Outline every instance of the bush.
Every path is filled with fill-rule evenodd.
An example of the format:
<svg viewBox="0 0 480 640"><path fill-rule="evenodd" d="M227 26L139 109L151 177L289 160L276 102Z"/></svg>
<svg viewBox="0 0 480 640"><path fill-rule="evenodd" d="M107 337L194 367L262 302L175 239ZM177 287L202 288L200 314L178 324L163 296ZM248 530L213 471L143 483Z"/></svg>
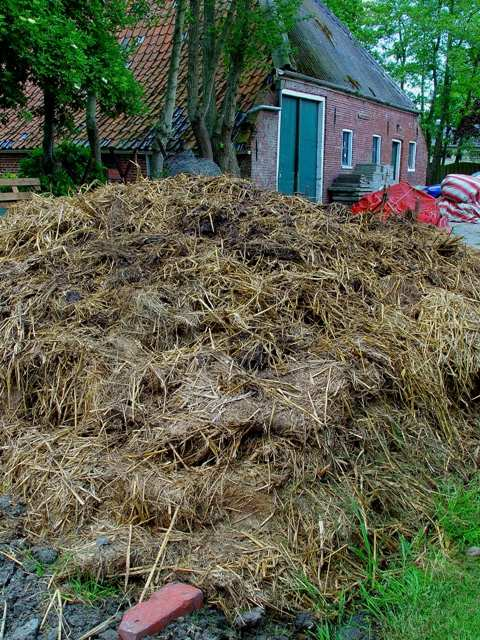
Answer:
<svg viewBox="0 0 480 640"><path fill-rule="evenodd" d="M57 196L75 192L85 181L102 183L106 182L106 171L102 165L96 164L87 171L90 161L90 154L88 148L80 146L68 141L64 141L57 146L55 152L56 167L52 175L45 175L43 168L43 156L41 148L32 150L28 156L20 162L20 177L39 177L41 185L41 190Z"/></svg>
<svg viewBox="0 0 480 640"><path fill-rule="evenodd" d="M7 179L12 180L17 178L18 177L16 173L12 172L6 172L2 174L0 174L0 179ZM11 192L11 187L7 186L0 186L0 193Z"/></svg>

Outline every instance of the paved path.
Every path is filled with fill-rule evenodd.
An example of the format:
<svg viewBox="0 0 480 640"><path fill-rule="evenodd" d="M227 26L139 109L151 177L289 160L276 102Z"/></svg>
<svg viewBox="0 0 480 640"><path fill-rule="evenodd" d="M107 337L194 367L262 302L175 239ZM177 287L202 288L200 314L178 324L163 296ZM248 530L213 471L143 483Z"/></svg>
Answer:
<svg viewBox="0 0 480 640"><path fill-rule="evenodd" d="M475 224L467 223L452 223L452 230L455 235L463 236L466 243L470 245L480 249L480 223Z"/></svg>

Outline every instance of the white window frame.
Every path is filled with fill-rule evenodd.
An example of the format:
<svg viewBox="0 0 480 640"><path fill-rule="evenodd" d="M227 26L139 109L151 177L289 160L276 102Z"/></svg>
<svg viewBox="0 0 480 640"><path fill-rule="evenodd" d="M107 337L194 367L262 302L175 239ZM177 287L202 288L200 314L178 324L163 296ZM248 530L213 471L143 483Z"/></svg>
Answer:
<svg viewBox="0 0 480 640"><path fill-rule="evenodd" d="M353 130L347 129L342 129L341 146L341 165L342 169L353 169L353 140L354 134ZM343 147L344 133L350 133L350 141L348 153L348 160L349 160L348 164L343 164L343 152L344 148Z"/></svg>
<svg viewBox="0 0 480 640"><path fill-rule="evenodd" d="M393 175L394 182L398 183L401 179L402 169L401 163L402 159L402 146L403 148L402 140L393 138L391 142L392 142L392 148L394 142L399 143L398 160L397 174L399 175ZM393 164L392 167L393 169Z"/></svg>
<svg viewBox="0 0 480 640"><path fill-rule="evenodd" d="M282 88L281 95L283 95L310 100L323 103L322 114L319 123L319 138L317 164L317 202L322 203L322 194L324 187L324 171L325 149L325 140L326 104L326 97L311 94L295 90ZM282 112L280 108L277 129L277 148L276 171L276 190L278 191L280 156L280 140Z"/></svg>
<svg viewBox="0 0 480 640"><path fill-rule="evenodd" d="M415 172L416 170L416 166L417 146L417 142L415 141L409 141L408 146L407 167L407 171L411 173ZM412 144L414 150L413 155L413 165L414 166L410 165L410 149Z"/></svg>
<svg viewBox="0 0 480 640"><path fill-rule="evenodd" d="M381 164L381 160L382 156L381 157L382 151L382 136L375 133L372 137L372 164L373 162L373 142L375 139L378 140L378 156L379 156L378 160L378 164Z"/></svg>

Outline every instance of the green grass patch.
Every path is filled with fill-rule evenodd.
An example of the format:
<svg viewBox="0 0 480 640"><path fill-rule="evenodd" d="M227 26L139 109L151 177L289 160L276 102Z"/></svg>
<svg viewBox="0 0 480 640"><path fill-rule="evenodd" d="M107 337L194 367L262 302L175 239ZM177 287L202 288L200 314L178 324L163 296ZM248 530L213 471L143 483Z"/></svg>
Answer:
<svg viewBox="0 0 480 640"><path fill-rule="evenodd" d="M480 636L480 559L467 558L464 550L470 546L480 546L480 478L466 485L451 483L439 495L433 520L432 535L427 539L422 531L414 540L400 539L397 556L392 559L387 569L380 569L365 520L359 510L357 514L359 525L359 545L352 550L364 568L364 578L348 614L345 610L344 602L340 604L336 621L321 624L316 631L315 640L339 640L338 629L348 623L351 614L360 611L367 613L376 637L380 640L478 640ZM309 594L314 598L314 585L309 587Z"/></svg>
<svg viewBox="0 0 480 640"><path fill-rule="evenodd" d="M119 595L119 588L114 584L103 582L91 577L78 576L69 580L67 591L64 595L65 600L79 600L87 604L95 604L103 601L109 598Z"/></svg>
<svg viewBox="0 0 480 640"><path fill-rule="evenodd" d="M374 592L365 595L363 606L379 624L381 638L392 640L478 640L480 632L480 609L479 605L480 567L478 561L461 558L450 558L441 553L430 551L424 560L423 566L417 566L412 559L398 574L384 575L382 580L378 583Z"/></svg>
<svg viewBox="0 0 480 640"><path fill-rule="evenodd" d="M453 483L446 487L444 494L438 502L435 517L441 530L449 541L461 549L466 547L480 544L480 479L476 478L466 487Z"/></svg>

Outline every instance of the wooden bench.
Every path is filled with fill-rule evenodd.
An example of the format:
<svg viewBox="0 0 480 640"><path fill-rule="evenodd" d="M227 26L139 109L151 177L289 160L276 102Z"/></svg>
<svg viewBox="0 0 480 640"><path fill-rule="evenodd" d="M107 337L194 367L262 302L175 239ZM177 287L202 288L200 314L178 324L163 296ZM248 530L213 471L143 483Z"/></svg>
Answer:
<svg viewBox="0 0 480 640"><path fill-rule="evenodd" d="M38 191L40 188L40 180L37 178L13 178L15 179L0 178L0 187L8 187L12 190L5 192L0 192L0 216L3 212L2 209L6 209L13 204L21 200L27 200L32 198L32 191ZM20 191L18 187L28 187L29 191Z"/></svg>

